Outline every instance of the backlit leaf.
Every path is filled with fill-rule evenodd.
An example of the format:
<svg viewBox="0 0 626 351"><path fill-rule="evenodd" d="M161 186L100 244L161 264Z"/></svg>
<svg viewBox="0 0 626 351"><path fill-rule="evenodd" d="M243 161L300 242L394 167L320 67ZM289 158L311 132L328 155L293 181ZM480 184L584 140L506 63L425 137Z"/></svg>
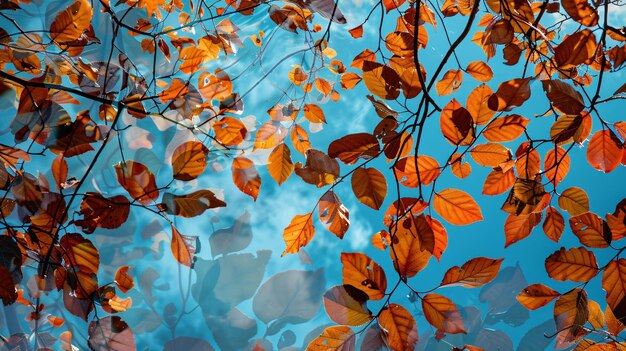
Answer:
<svg viewBox="0 0 626 351"><path fill-rule="evenodd" d="M425 295L422 299L422 306L424 315L428 322L436 328L450 334L457 334L461 333L466 334L460 312L454 303L449 299L441 295L431 293Z"/></svg>
<svg viewBox="0 0 626 351"><path fill-rule="evenodd" d="M355 349L356 337L351 328L346 326L333 326L325 328L322 334L309 343L305 351L352 351Z"/></svg>
<svg viewBox="0 0 626 351"><path fill-rule="evenodd" d="M358 133L356 134L350 134L332 142L329 146L328 152L328 156L332 158L339 158L344 163L349 165L355 163L359 158L370 159L379 155L380 153L380 146L378 141L374 135L367 133Z"/></svg>
<svg viewBox="0 0 626 351"><path fill-rule="evenodd" d="M621 258L619 259L610 261L606 267L602 277L602 286L606 293L606 300L608 305L613 313L614 317L619 321L623 323L626 319L626 259Z"/></svg>
<svg viewBox="0 0 626 351"><path fill-rule="evenodd" d="M385 307L381 312L379 316L379 325L386 330L388 334L388 338L389 348L393 351L412 351L418 339L418 332L416 323L410 312L400 305L392 303Z"/></svg>
<svg viewBox="0 0 626 351"><path fill-rule="evenodd" d="M172 163L174 179L188 181L196 178L203 173L206 167L206 159L209 149L200 142L196 141L188 141L178 146L174 151L172 155Z"/></svg>
<svg viewBox="0 0 626 351"><path fill-rule="evenodd" d="M198 241L198 236L189 236L181 234L172 224L172 229L171 250L174 257L178 262L188 267L192 267L196 259L195 255Z"/></svg>
<svg viewBox="0 0 626 351"><path fill-rule="evenodd" d="M268 160L268 171L270 174L276 181L279 185L285 182L290 176L293 173L294 167L291 157L291 151L288 146L284 142L275 147L270 154Z"/></svg>
<svg viewBox="0 0 626 351"><path fill-rule="evenodd" d="M252 161L242 156L239 156L234 158L231 166L233 182L243 193L249 195L256 201L261 185L261 178L256 167Z"/></svg>
<svg viewBox="0 0 626 351"><path fill-rule="evenodd" d="M159 191L156 186L155 177L146 166L141 163L135 161L127 160L124 164L120 163L114 166L118 181L128 192L132 198L145 205L147 205L158 199L159 195Z"/></svg>
<svg viewBox="0 0 626 351"><path fill-rule="evenodd" d="M352 175L351 181L352 189L359 202L373 209L378 210L382 205L387 194L387 183L383 174L375 168L357 168Z"/></svg>
<svg viewBox="0 0 626 351"><path fill-rule="evenodd" d="M448 222L455 225L467 225L483 219L482 213L478 205L469 194L457 189L449 188L434 194L433 206L436 212Z"/></svg>
<svg viewBox="0 0 626 351"><path fill-rule="evenodd" d="M347 209L343 204L334 191L329 190L321 197L318 203L318 214L320 221L324 226L328 230L341 239L342 239L348 229L350 224L349 217L349 213Z"/></svg>
<svg viewBox="0 0 626 351"><path fill-rule="evenodd" d="M382 299L385 295L387 284L386 276L383 268L366 255L358 252L352 253L347 253L343 252L341 255L341 261L343 265L342 275L344 284L349 284L363 291L373 300L377 300Z"/></svg>
<svg viewBox="0 0 626 351"><path fill-rule="evenodd" d="M330 288L324 295L324 307L330 319L339 324L354 326L360 326L370 321L373 317L366 305L368 297L365 293L351 285L342 285Z"/></svg>
<svg viewBox="0 0 626 351"><path fill-rule="evenodd" d="M517 300L525 307L531 310L534 310L546 305L553 300L561 295L561 294L545 285L541 284L532 284L521 291L517 296Z"/></svg>
<svg viewBox="0 0 626 351"><path fill-rule="evenodd" d="M530 78L519 78L507 81L500 84L497 91L489 98L488 103L489 108L494 111L509 111L516 107L520 106L531 97L530 84Z"/></svg>
<svg viewBox="0 0 626 351"><path fill-rule="evenodd" d="M545 263L546 271L551 278L561 281L569 280L579 282L585 282L597 275L599 271L595 255L590 251L584 248L572 248L566 251L563 247L545 259Z"/></svg>
<svg viewBox="0 0 626 351"><path fill-rule="evenodd" d="M482 82L487 82L493 78L493 72L491 68L487 63L480 61L476 61L469 63L465 70L469 74L475 79Z"/></svg>
<svg viewBox="0 0 626 351"><path fill-rule="evenodd" d="M444 75L440 81L438 81L435 87L439 96L443 96L451 94L459 89L462 83L463 79L463 71L459 70L448 70Z"/></svg>
<svg viewBox="0 0 626 351"><path fill-rule="evenodd" d="M571 216L575 216L589 211L589 199L586 192L582 189L577 187L572 187L567 189L562 192L558 199L558 203L560 208L567 211Z"/></svg>
<svg viewBox="0 0 626 351"><path fill-rule="evenodd" d="M623 148L621 143L612 131L608 129L595 132L591 139L587 147L587 159L590 165L596 169L607 173L612 171L621 163L623 156Z"/></svg>
<svg viewBox="0 0 626 351"><path fill-rule="evenodd" d="M464 263L461 267L457 266L451 267L445 274L440 285L441 286L462 286L468 288L472 288L479 287L488 283L494 279L497 275L501 266L503 259L494 259L483 257L476 257Z"/></svg>
<svg viewBox="0 0 626 351"><path fill-rule="evenodd" d="M297 253L301 247L305 246L309 243L313 236L315 231L312 221L312 213L308 213L304 215L296 215L292 220L288 227L286 227L283 233L283 238L286 244L286 248L282 255L283 256L289 253Z"/></svg>

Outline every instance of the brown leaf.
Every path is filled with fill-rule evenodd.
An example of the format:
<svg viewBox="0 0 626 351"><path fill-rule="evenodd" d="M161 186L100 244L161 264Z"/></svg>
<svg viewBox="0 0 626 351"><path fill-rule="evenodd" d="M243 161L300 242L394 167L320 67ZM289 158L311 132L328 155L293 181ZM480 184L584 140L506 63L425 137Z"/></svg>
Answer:
<svg viewBox="0 0 626 351"><path fill-rule="evenodd" d="M321 187L334 183L335 179L340 176L340 170L338 162L321 151L313 149L306 150L306 163L304 168L300 162L296 163L295 167L295 171L298 176L302 178L305 182Z"/></svg>
<svg viewBox="0 0 626 351"><path fill-rule="evenodd" d="M573 115L577 115L583 110L585 106L582 95L571 86L565 82L558 80L543 80L542 82L544 90L553 107L564 114Z"/></svg>
<svg viewBox="0 0 626 351"><path fill-rule="evenodd" d="M360 158L366 159L370 159L379 155L380 153L380 146L378 141L374 135L367 133L359 133L355 134L350 134L332 142L329 146L328 151L328 156L332 158L339 158L343 163L348 165L353 164Z"/></svg>
<svg viewBox="0 0 626 351"><path fill-rule="evenodd" d="M359 202L373 209L378 210L382 205L387 194L387 183L383 174L375 168L357 168L352 175L351 181L352 189Z"/></svg>
<svg viewBox="0 0 626 351"><path fill-rule="evenodd" d="M221 207L226 207L226 203L216 197L214 193L208 190L198 190L191 193L182 195L177 195L167 192L163 194L162 202L160 206L164 207L164 211L169 214L175 215L187 218L199 216L207 210L209 209Z"/></svg>

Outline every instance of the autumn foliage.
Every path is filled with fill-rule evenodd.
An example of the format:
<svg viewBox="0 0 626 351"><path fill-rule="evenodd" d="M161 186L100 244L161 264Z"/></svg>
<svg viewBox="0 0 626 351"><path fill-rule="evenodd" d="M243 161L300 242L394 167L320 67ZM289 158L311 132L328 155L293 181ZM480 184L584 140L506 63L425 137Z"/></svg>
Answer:
<svg viewBox="0 0 626 351"><path fill-rule="evenodd" d="M160 350L394 350L508 350L537 351L549 348L596 351L626 349L626 258L622 257L626 232L626 199L610 204L590 201L585 182L569 182L583 167L624 176L626 128L624 119L626 38L623 3L598 0L512 0L374 1L361 4L328 0L226 0L217 2L170 0L4 0L0 2L0 94L4 123L0 139L0 298L4 304L0 350L139 350L151 343ZM484 220L502 239L507 253L543 234L561 247L544 258L529 252L526 258L545 269L546 282L527 282L520 266L506 265L500 248L485 256L465 247L458 265L439 264L456 237L447 233L462 225L470 229ZM253 240L251 214L234 204L231 187L256 203L293 183L316 196L289 218L269 207L259 210L262 216L282 218L281 242L281 256L266 250L247 251ZM297 254L305 266L314 266L307 251L324 231L337 243L351 240L350 222L365 213L376 223L366 250L329 257L342 275L330 278L321 268L283 269L266 278L273 264ZM351 113L331 107L346 101L366 107L362 126ZM461 288L467 296L476 293L482 306L465 306L449 288ZM500 322L523 330L521 340L492 327ZM553 318L537 326L524 323L543 308ZM626 196L620 183L600 185L615 198ZM438 281L424 281L419 273L437 265ZM168 262L166 271L151 266L156 261ZM174 303L161 303L167 294L177 296ZM311 321L333 321L315 329ZM186 328L204 331L191 337ZM494 243L475 243L488 248Z"/></svg>

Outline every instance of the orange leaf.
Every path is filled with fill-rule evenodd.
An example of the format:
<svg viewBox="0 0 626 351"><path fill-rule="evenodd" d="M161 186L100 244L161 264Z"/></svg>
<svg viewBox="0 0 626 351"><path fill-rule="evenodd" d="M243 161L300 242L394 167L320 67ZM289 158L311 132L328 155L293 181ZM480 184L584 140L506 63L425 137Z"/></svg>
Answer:
<svg viewBox="0 0 626 351"><path fill-rule="evenodd" d="M338 324L354 326L360 326L370 321L373 317L366 305L368 298L367 294L350 285L344 285L331 287L324 295L324 307L331 320Z"/></svg>
<svg viewBox="0 0 626 351"><path fill-rule="evenodd" d="M350 327L346 326L330 326L323 330L322 334L310 342L305 351L327 351L331 350L336 351L350 351L354 350L356 342L356 338L354 333Z"/></svg>
<svg viewBox="0 0 626 351"><path fill-rule="evenodd" d="M439 96L443 96L451 94L459 89L462 83L463 79L463 71L459 70L448 70L444 75L440 81L435 85L436 89Z"/></svg>
<svg viewBox="0 0 626 351"><path fill-rule="evenodd" d="M418 338L418 332L416 323L410 312L400 305L392 303L385 307L384 307L379 316L379 325L388 332L388 346L393 351L413 351Z"/></svg>
<svg viewBox="0 0 626 351"><path fill-rule="evenodd" d="M268 158L268 171L272 177L279 185L283 183L287 180L294 170L294 166L291 157L291 152L289 148L286 144L282 143L275 147L270 154Z"/></svg>
<svg viewBox="0 0 626 351"><path fill-rule="evenodd" d="M590 251L584 248L573 248L566 250L562 247L560 250L555 252L545 260L546 271L551 278L561 281L569 280L579 282L586 282L596 276L599 271L598 268L595 255Z"/></svg>
<svg viewBox="0 0 626 351"><path fill-rule="evenodd" d="M286 244L286 248L281 256L290 253L297 253L301 247L306 246L314 236L315 230L312 221L312 213L308 213L303 215L296 215L292 220L288 227L287 226L283 232L283 238Z"/></svg>
<svg viewBox="0 0 626 351"><path fill-rule="evenodd" d="M369 91L381 99L392 100L396 99L400 93L400 78L396 72L390 67L376 62L368 61L364 61L362 65L363 73L363 79L366 86Z"/></svg>
<svg viewBox="0 0 626 351"><path fill-rule="evenodd" d="M324 225L325 228L341 239L342 239L349 227L349 213L347 209L343 204L334 191L329 190L321 197L318 203L318 214L320 222Z"/></svg>
<svg viewBox="0 0 626 351"><path fill-rule="evenodd" d="M544 162L544 166L546 178L552 183L556 186L563 180L568 173L570 168L570 158L566 150L556 145L555 148L549 150L546 154Z"/></svg>
<svg viewBox="0 0 626 351"><path fill-rule="evenodd" d="M358 288L367 294L371 300L376 300L382 299L385 295L387 284L386 276L383 268L366 255L362 253L349 253L341 252L341 261L343 265L342 275L344 284L348 284Z"/></svg>
<svg viewBox="0 0 626 351"><path fill-rule="evenodd" d="M353 89L358 83L362 81L362 79L358 74L351 72L347 72L341 76L340 81L341 85L343 89Z"/></svg>
<svg viewBox="0 0 626 351"><path fill-rule="evenodd" d="M185 95L189 92L189 82L186 82L178 78L174 78L169 88L161 92L158 96L162 103L166 103L179 97L183 97Z"/></svg>
<svg viewBox="0 0 626 351"><path fill-rule="evenodd" d="M480 61L474 61L467 66L465 71L469 74L475 79L482 82L487 82L493 78L493 72L491 68L487 63Z"/></svg>
<svg viewBox="0 0 626 351"><path fill-rule="evenodd" d="M431 294L433 293L425 295L422 299L422 307L425 318L428 322L439 330L443 331L450 334L466 334L462 318L458 309L452 301L446 297L438 294Z"/></svg>
<svg viewBox="0 0 626 351"><path fill-rule="evenodd" d="M587 159L590 165L596 169L607 173L612 171L621 163L623 156L623 147L620 141L611 130L606 129L606 130L597 131L590 140L587 149Z"/></svg>
<svg viewBox="0 0 626 351"><path fill-rule="evenodd" d="M57 185L57 189L60 190L66 182L68 175L68 166L66 161L62 153L59 153L52 162L51 169L52 173Z"/></svg>
<svg viewBox="0 0 626 351"><path fill-rule="evenodd" d="M532 213L527 215L521 215L509 214L505 222L504 229L506 239L505 248L517 242L522 240L530 235L534 227L541 222L541 213Z"/></svg>
<svg viewBox="0 0 626 351"><path fill-rule="evenodd" d="M226 146L235 146L243 142L245 137L247 133L247 129L243 123L239 120L235 118L226 116L219 120L215 122L212 126L217 141Z"/></svg>
<svg viewBox="0 0 626 351"><path fill-rule="evenodd" d="M609 262L602 276L602 286L606 293L606 300L608 305L613 313L614 317L619 321L623 323L626 319L626 259L621 258Z"/></svg>
<svg viewBox="0 0 626 351"><path fill-rule="evenodd" d="M570 226L573 232L584 246L595 248L608 248L612 240L611 231L606 222L600 217L594 213L590 212L588 212L572 217L569 220Z"/></svg>
<svg viewBox="0 0 626 351"><path fill-rule="evenodd" d="M231 167L233 180L238 189L244 193L252 197L256 201L261 185L261 178L256 167L252 161L242 156L238 156L233 159L233 162Z"/></svg>
<svg viewBox="0 0 626 351"><path fill-rule="evenodd" d="M489 173L489 174L486 178L482 190L482 194L489 195L496 195L501 194L505 192L511 188L515 182L516 178L513 169L509 169L508 171L504 172L495 169Z"/></svg>
<svg viewBox="0 0 626 351"><path fill-rule="evenodd" d="M413 156L411 155L401 159L394 165L394 171L401 184L410 188L415 188L420 186L420 184L425 185L431 184L441 173L439 164L435 159L426 155ZM415 166L416 162L417 158L417 171Z"/></svg>
<svg viewBox="0 0 626 351"><path fill-rule="evenodd" d="M546 217L543 224L543 229L544 233L547 237L557 243L564 231L564 218L556 208L551 206L546 209Z"/></svg>
<svg viewBox="0 0 626 351"><path fill-rule="evenodd" d="M483 133L486 139L493 142L505 142L517 139L526 129L529 120L521 116L513 114L497 118L487 126Z"/></svg>
<svg viewBox="0 0 626 351"><path fill-rule="evenodd" d="M488 86L484 84L481 84L473 90L468 96L466 103L467 109L471 115L475 124L482 125L487 124L496 113L488 107L488 102L489 98L493 95L492 89Z"/></svg>
<svg viewBox="0 0 626 351"><path fill-rule="evenodd" d="M65 322L66 321L62 318L50 315L47 318L51 325L56 328L61 327Z"/></svg>
<svg viewBox="0 0 626 351"><path fill-rule="evenodd" d="M596 9L591 6L587 0L563 0L562 2L563 8L570 17L576 21L586 26L591 27L595 26L598 22L599 17Z"/></svg>
<svg viewBox="0 0 626 351"><path fill-rule="evenodd" d="M466 288L473 288L485 285L496 278L502 263L503 259L494 259L483 257L476 257L464 263L461 267L455 266L449 269L445 274L440 285L441 286L462 286Z"/></svg>
<svg viewBox="0 0 626 351"><path fill-rule="evenodd" d="M422 215L422 220L412 218L414 217L405 218L402 225L396 225L392 231L391 241L393 245L393 250L390 250L390 256L394 264L394 268L403 276L410 277L414 276L426 266L429 260L432 255L431 251L434 250L434 233ZM430 251L427 250L423 242L428 231L430 234ZM404 223L409 223L409 229L404 229Z"/></svg>
<svg viewBox="0 0 626 351"><path fill-rule="evenodd" d="M183 235L172 225L172 231L171 250L174 257L178 262L188 267L194 268L192 267L196 259L195 255L196 251L196 247L198 242L198 236L191 236Z"/></svg>
<svg viewBox="0 0 626 351"><path fill-rule="evenodd" d="M448 245L448 237L447 232L444 226L438 220L434 219L430 216L426 216L426 220L433 232L434 240L433 255L438 261L446 249Z"/></svg>
<svg viewBox="0 0 626 351"><path fill-rule="evenodd" d="M355 195L360 202L369 207L376 210L379 210L387 194L387 183L383 174L375 168L357 168L353 174L351 179L352 189Z"/></svg>
<svg viewBox="0 0 626 351"><path fill-rule="evenodd" d="M510 150L509 150L501 144L497 143L487 143L485 144L479 144L475 146L470 152L471 155L475 162L482 166L495 167L506 161L510 160L512 157Z"/></svg>
<svg viewBox="0 0 626 351"><path fill-rule="evenodd" d="M475 128L472 116L469 111L462 107L456 99L452 99L442 110L440 118L440 128L445 138L453 145L469 145L474 140L475 134Z"/></svg>
<svg viewBox="0 0 626 351"><path fill-rule="evenodd" d="M318 105L314 104L305 104L303 109L305 118L311 122L314 123L326 123L325 116L323 111Z"/></svg>
<svg viewBox="0 0 626 351"><path fill-rule="evenodd" d="M203 173L206 167L206 158L209 151L207 147L202 143L197 141L187 141L178 146L174 151L172 155L172 159L173 175L174 179L186 181L196 179L199 175Z"/></svg>
<svg viewBox="0 0 626 351"><path fill-rule="evenodd" d="M467 225L483 219L483 218L480 208L470 195L460 190L450 188L434 194L433 206L436 212L448 222L455 225Z"/></svg>
<svg viewBox="0 0 626 351"><path fill-rule="evenodd" d="M497 91L488 99L488 107L494 111L509 111L514 108L520 106L529 99L531 94L530 85L531 78L519 78L504 82L500 84Z"/></svg>
<svg viewBox="0 0 626 351"><path fill-rule="evenodd" d="M554 317L556 324L556 330L560 331L556 338L556 347L560 349L570 345L588 332L582 326L587 322L589 313L588 308L588 301L586 291L581 289L573 289L573 290L561 296L556 302L554 308Z"/></svg>
<svg viewBox="0 0 626 351"><path fill-rule="evenodd" d="M522 305L528 309L533 310L537 309L547 304L553 300L561 295L561 294L545 285L541 284L533 284L523 289L517 296L517 299Z"/></svg>
<svg viewBox="0 0 626 351"><path fill-rule="evenodd" d="M557 67L563 70L569 70L578 66L586 62L591 58L595 56L597 48L596 38L592 31L588 29L583 29L585 30L575 32L563 40L554 50L554 54L553 59ZM582 0L572 0L574 1L580 1Z"/></svg>
<svg viewBox="0 0 626 351"><path fill-rule="evenodd" d="M93 15L93 9L89 1L85 0L76 0L68 7L57 15L50 26L50 36L52 40L59 44L71 42L78 39L83 33L89 29Z"/></svg>
<svg viewBox="0 0 626 351"><path fill-rule="evenodd" d="M145 165L128 159L124 164L120 163L114 166L118 181L122 186L130 195L133 198L142 204L148 205L157 200L159 196L159 191L156 186L155 177Z"/></svg>
<svg viewBox="0 0 626 351"><path fill-rule="evenodd" d="M350 35L355 39L360 38L363 36L363 25L360 25L356 27L349 30Z"/></svg>
<svg viewBox="0 0 626 351"><path fill-rule="evenodd" d="M383 0L383 3L385 7L387 13L392 10L397 8L401 6L407 0Z"/></svg>
<svg viewBox="0 0 626 351"><path fill-rule="evenodd" d="M575 216L589 211L589 199L586 193L583 189L576 187L571 187L562 192L558 199L558 203L560 208L567 211L571 216Z"/></svg>
<svg viewBox="0 0 626 351"><path fill-rule="evenodd" d="M517 159L515 164L518 176L524 179L534 179L536 175L540 172L541 168L541 159L539 154L537 150L531 147L530 143L524 141L520 146L516 152Z"/></svg>
<svg viewBox="0 0 626 351"><path fill-rule="evenodd" d="M131 289L134 287L134 281L132 277L128 273L129 269L133 267L127 266L122 266L117 269L114 280L117 286L123 293L127 293Z"/></svg>

